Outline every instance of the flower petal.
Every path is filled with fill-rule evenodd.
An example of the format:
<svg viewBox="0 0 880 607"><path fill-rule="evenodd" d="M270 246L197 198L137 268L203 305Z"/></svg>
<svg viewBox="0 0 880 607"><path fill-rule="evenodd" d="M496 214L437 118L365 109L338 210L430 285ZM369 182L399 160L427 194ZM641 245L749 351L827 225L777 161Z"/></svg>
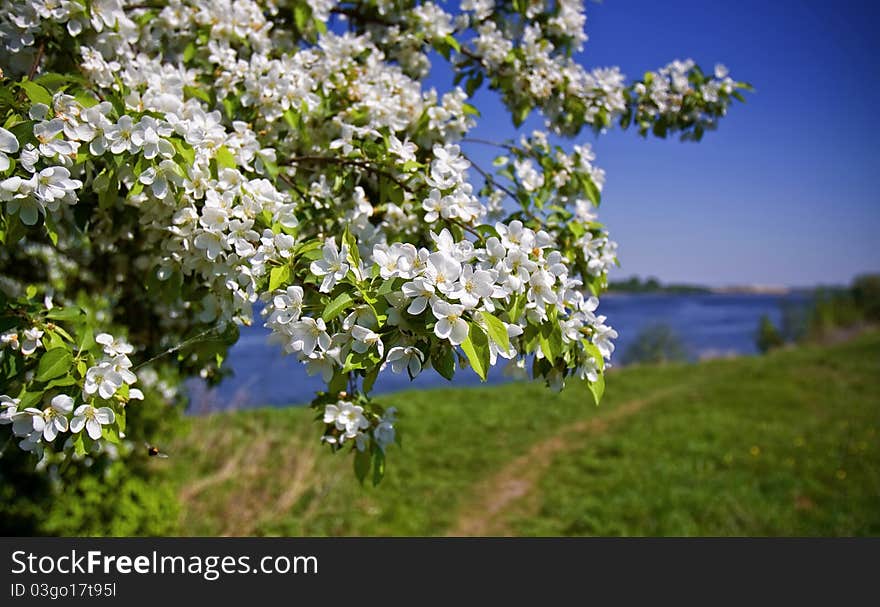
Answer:
<svg viewBox="0 0 880 607"><path fill-rule="evenodd" d="M94 440L98 440L101 436L102 432L101 425L97 420L93 419L89 419L85 424L86 429L89 436Z"/></svg>
<svg viewBox="0 0 880 607"><path fill-rule="evenodd" d="M102 425L106 425L114 423L115 419L115 415L112 409L108 407L102 407L96 410L95 419L98 423Z"/></svg>
<svg viewBox="0 0 880 607"><path fill-rule="evenodd" d="M77 433L81 432L85 425L85 418L81 416L76 416L71 420L69 428L72 433Z"/></svg>

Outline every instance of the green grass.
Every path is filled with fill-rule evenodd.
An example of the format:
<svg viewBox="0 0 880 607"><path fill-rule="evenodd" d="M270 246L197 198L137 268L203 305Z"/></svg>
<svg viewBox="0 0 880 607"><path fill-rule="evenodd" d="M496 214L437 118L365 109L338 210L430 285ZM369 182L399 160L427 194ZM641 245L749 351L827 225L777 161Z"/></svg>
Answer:
<svg viewBox="0 0 880 607"><path fill-rule="evenodd" d="M589 395L573 389L558 395L534 384L397 393L382 400L399 408L403 447L390 449L386 480L378 487L360 486L354 478L350 457L319 448L313 411L301 408L252 410L190 419L189 437L170 447L172 458L154 463L173 478L183 499L181 533L201 535L442 535L454 529L464 515L485 516L478 510L498 473L520 476L510 463L556 436L564 439L541 468L524 459L520 475L531 480L526 495L507 504L491 518L490 532L533 535L880 535L880 334L874 332L844 345L777 352L764 357L657 367L632 367L610 374L604 403L595 408ZM591 417L609 420L603 427L577 433L570 427ZM645 398L651 401L632 415L615 415L614 410Z"/></svg>

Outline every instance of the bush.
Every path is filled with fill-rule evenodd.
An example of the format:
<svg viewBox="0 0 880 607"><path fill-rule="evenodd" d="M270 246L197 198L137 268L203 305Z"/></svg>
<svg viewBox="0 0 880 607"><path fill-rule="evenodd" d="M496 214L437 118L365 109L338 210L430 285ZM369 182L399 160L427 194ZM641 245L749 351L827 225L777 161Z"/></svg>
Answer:
<svg viewBox="0 0 880 607"><path fill-rule="evenodd" d="M849 288L828 289L830 288L817 289L809 322L809 332L811 337L818 338L835 329L855 327L860 324L880 321L880 274L870 274L857 277Z"/></svg>
<svg viewBox="0 0 880 607"><path fill-rule="evenodd" d="M112 462L103 458L93 462L87 475L75 466L43 473L35 472L27 454L15 449L6 449L0 467L0 534L7 536L15 535L102 536L166 535L176 533L178 505L170 484L155 476L148 476L145 470L138 472L135 467L122 461Z"/></svg>
<svg viewBox="0 0 880 607"><path fill-rule="evenodd" d="M144 374L153 387L143 389L149 402L172 401L160 406L132 405L125 410L128 423L126 438L117 444L109 444L86 454L65 459L46 457L35 467L33 455L16 448L11 436L0 449L0 534L20 536L39 535L90 536L166 535L176 533L178 504L171 484L150 465L144 443L156 441L165 444L173 433L182 434L186 425L179 424L183 401L174 395L173 387L180 381L168 365L163 365L156 377Z"/></svg>
<svg viewBox="0 0 880 607"><path fill-rule="evenodd" d="M863 313L864 319L872 322L876 322L880 321L880 274L871 274L869 275L863 275L856 278L851 289L854 303Z"/></svg>
<svg viewBox="0 0 880 607"><path fill-rule="evenodd" d="M781 322L779 329L783 340L787 343L793 343L803 341L807 336L809 331L810 319L812 313L813 305L811 301L802 302L796 301L784 300L780 302Z"/></svg>
<svg viewBox="0 0 880 607"><path fill-rule="evenodd" d="M756 337L756 346L761 353L765 353L773 349L784 345L784 340L779 331L770 319L766 314L761 317Z"/></svg>
<svg viewBox="0 0 880 607"><path fill-rule="evenodd" d="M648 363L661 363L683 361L687 359L686 348L679 335L668 325L660 323L648 326L639 333L634 343L628 347L622 359L625 364Z"/></svg>

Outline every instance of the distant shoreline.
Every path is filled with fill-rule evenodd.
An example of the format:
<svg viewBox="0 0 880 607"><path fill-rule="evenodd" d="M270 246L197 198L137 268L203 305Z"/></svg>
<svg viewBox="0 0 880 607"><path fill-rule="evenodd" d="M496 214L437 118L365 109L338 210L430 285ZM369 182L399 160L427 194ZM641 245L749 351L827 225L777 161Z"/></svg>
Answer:
<svg viewBox="0 0 880 607"><path fill-rule="evenodd" d="M814 289L783 287L761 287L737 286L735 287L701 287L679 288L660 288L652 290L636 290L618 289L611 287L601 296L644 295L668 295L672 296L681 295L770 295L784 296L799 294L809 295Z"/></svg>
<svg viewBox="0 0 880 607"><path fill-rule="evenodd" d="M659 294L700 294L755 295L778 295L782 296L797 293L813 293L817 287L793 287L784 285L756 283L746 284L732 284L721 286L710 286L698 284L680 283L671 283L665 284L655 277L642 278L637 276L632 276L626 279L612 280L608 282L608 294L638 294L642 293Z"/></svg>

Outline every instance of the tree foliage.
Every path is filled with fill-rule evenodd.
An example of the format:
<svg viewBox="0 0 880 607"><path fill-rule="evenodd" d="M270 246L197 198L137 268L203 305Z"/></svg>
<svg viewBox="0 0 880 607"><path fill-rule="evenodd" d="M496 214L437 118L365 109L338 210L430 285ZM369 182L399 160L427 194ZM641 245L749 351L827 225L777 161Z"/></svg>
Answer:
<svg viewBox="0 0 880 607"><path fill-rule="evenodd" d="M586 40L582 2L467 0L449 10L431 2L299 0L185 0L139 2L124 0L9 0L0 18L2 82L0 86L0 260L2 264L2 415L18 445L45 468L128 453L139 447L129 420L132 407L165 410L184 376L219 379L224 354L259 305L276 343L328 383L314 401L327 444L356 451L358 476L381 479L386 447L395 440L395 414L368 396L381 369L414 375L432 368L448 379L464 366L484 377L499 360L559 388L574 379L600 397L615 332L596 311L609 267L616 263L616 247L595 215L605 178L588 144L566 143L584 131L602 132L616 123L644 134L699 140L749 87L730 78L722 65L707 73L691 61L676 61L629 84L617 68L584 69L574 58ZM480 114L468 101L482 86L497 92L518 127L534 112L543 116L548 129L501 142L493 168L474 165L466 151ZM424 86L431 61L449 61L456 77L445 92Z"/></svg>

